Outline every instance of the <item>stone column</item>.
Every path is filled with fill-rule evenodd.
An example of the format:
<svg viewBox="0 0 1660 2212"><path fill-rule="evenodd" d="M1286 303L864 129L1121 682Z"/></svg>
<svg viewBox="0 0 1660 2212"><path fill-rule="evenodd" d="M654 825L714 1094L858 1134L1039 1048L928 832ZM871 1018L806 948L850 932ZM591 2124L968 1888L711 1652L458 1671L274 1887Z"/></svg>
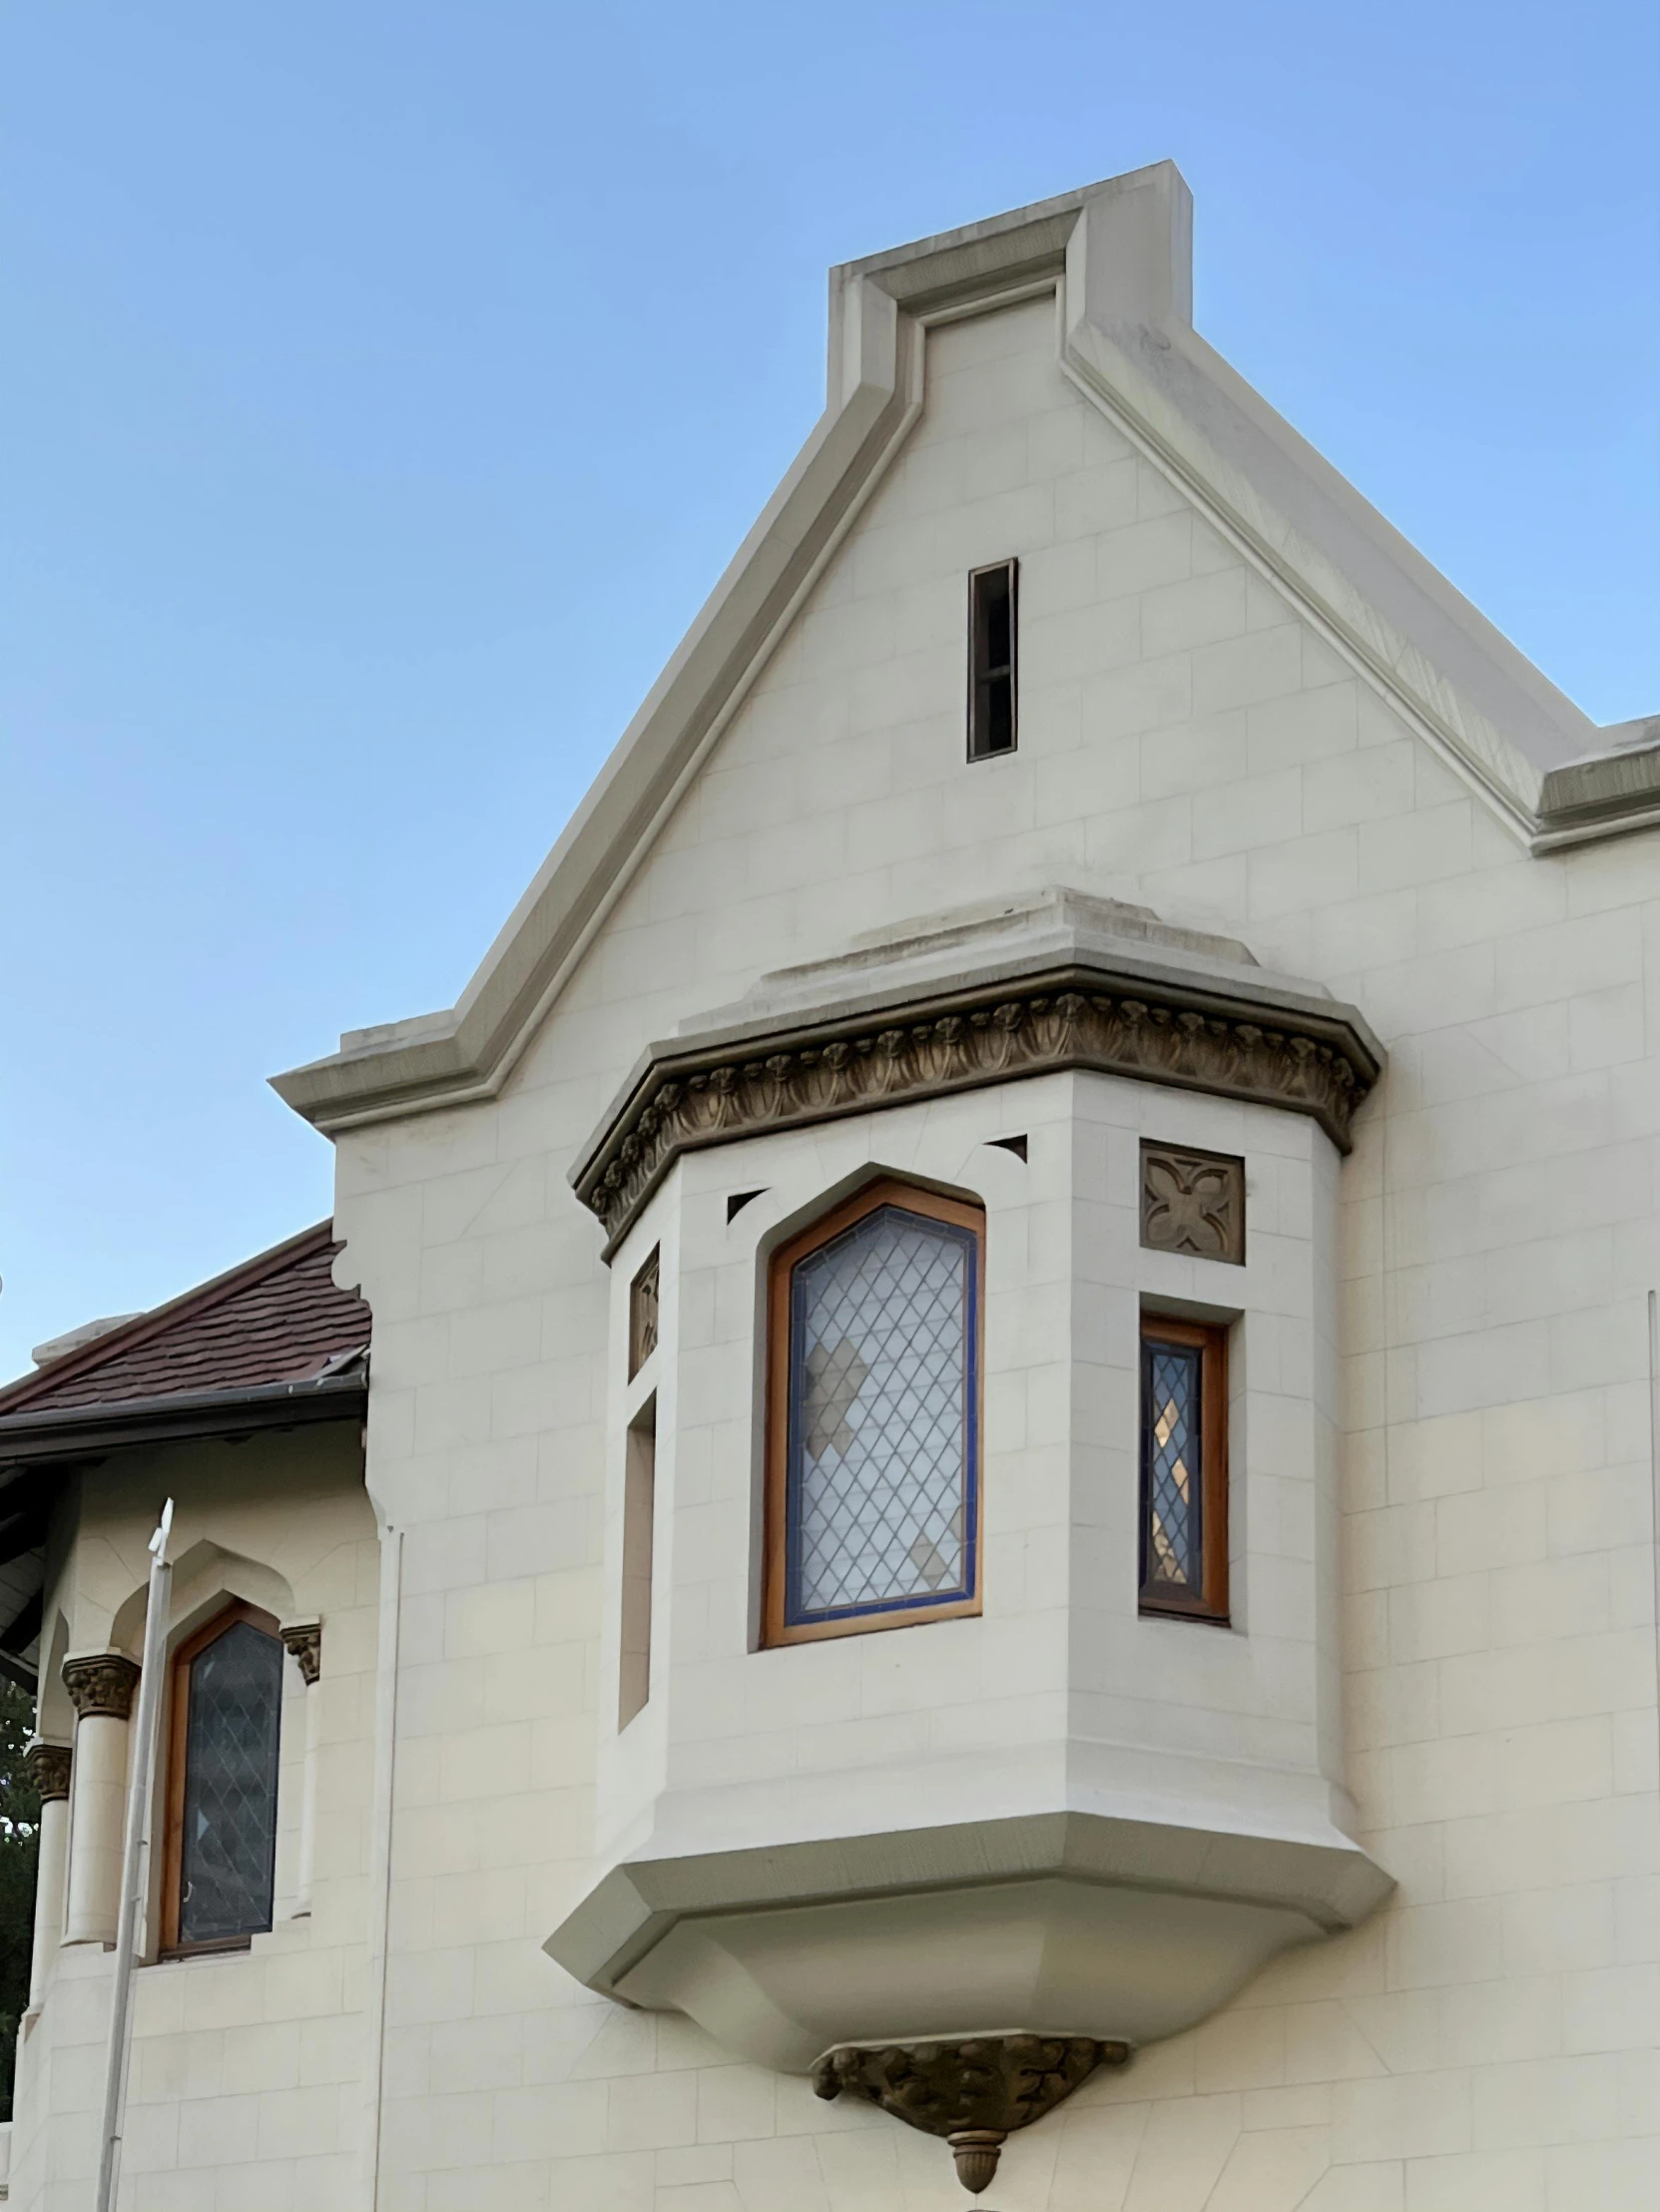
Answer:
<svg viewBox="0 0 1660 2212"><path fill-rule="evenodd" d="M77 1716L74 1750L74 1785L64 1941L114 1944L118 1921L124 1837L128 1755L128 1723L140 1668L123 1653L107 1651L66 1658L62 1675Z"/></svg>
<svg viewBox="0 0 1660 2212"><path fill-rule="evenodd" d="M300 1818L293 1918L308 1917L311 1911L315 1843L316 1773L318 1758L318 1682L320 1673L321 1623L317 1621L288 1624L279 1630L281 1641L295 1660L304 1683L304 1734Z"/></svg>
<svg viewBox="0 0 1660 2212"><path fill-rule="evenodd" d="M39 2006L54 1957L63 1936L68 1807L72 1758L70 1747L36 1740L25 1755L25 1772L41 1799L36 1898L29 2002L31 2009Z"/></svg>

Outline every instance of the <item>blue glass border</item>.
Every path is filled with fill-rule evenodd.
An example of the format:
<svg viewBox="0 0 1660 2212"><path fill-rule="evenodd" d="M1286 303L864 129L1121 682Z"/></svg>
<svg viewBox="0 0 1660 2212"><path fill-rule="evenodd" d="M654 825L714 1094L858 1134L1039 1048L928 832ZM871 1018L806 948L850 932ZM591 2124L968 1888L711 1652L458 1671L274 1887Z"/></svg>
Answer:
<svg viewBox="0 0 1660 2212"><path fill-rule="evenodd" d="M795 1628L896 1613L923 1613L972 1601L977 1590L979 1455L979 1234L963 1226L889 1202L875 1207L836 1236L802 1256L791 1268L785 1505L785 1626ZM966 1254L964 1461L964 1578L949 1590L809 1611L801 1606L801 1551L802 1401L805 1362L799 1355L804 1336L802 1271L806 1266L865 1230L885 1213L918 1222L958 1243Z"/></svg>

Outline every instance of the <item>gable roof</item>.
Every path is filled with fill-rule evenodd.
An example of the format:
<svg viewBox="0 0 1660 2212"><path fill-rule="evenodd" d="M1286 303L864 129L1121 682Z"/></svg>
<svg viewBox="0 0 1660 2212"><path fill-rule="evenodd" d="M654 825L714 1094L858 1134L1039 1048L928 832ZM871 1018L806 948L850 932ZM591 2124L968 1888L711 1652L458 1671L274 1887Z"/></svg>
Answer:
<svg viewBox="0 0 1660 2212"><path fill-rule="evenodd" d="M138 1316L0 1390L0 1673L32 1687L37 1676L45 1580L45 1547L58 1473L66 1464L128 1445L360 1415L365 1402L370 1311L355 1295L335 1288L330 1269L339 1246L325 1221L145 1315Z"/></svg>
<svg viewBox="0 0 1660 2212"><path fill-rule="evenodd" d="M925 329L962 313L1059 288L1064 301L1061 370L1161 469L1534 851L1660 823L1660 718L1598 730L1193 331L1191 316L1191 198L1174 165L1165 162L1007 215L831 270L828 408L454 1008L344 1035L339 1052L272 1079L284 1101L325 1131L493 1095L920 413Z"/></svg>
<svg viewBox="0 0 1660 2212"><path fill-rule="evenodd" d="M325 1221L0 1389L0 1459L16 1420L74 1411L78 1416L183 1396L228 1395L316 1380L344 1356L367 1350L370 1312L358 1297L335 1288L330 1270L338 1245Z"/></svg>

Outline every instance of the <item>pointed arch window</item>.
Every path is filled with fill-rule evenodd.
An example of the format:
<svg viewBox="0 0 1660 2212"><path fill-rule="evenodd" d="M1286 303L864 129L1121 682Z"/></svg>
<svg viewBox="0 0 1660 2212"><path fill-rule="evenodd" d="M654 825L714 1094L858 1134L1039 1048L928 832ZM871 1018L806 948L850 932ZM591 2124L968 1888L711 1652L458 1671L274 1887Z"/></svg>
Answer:
<svg viewBox="0 0 1660 2212"><path fill-rule="evenodd" d="M979 1609L979 1459L983 1215L976 1207L887 1180L838 1206L782 1249L773 1261L769 1310L768 1529L765 1606L766 1641L779 1644L972 1613Z"/></svg>
<svg viewBox="0 0 1660 2212"><path fill-rule="evenodd" d="M241 1947L273 1924L279 1728L284 1654L274 1618L252 1607L238 1604L219 1614L179 1648L172 1662L164 1897L164 1951L170 1954Z"/></svg>

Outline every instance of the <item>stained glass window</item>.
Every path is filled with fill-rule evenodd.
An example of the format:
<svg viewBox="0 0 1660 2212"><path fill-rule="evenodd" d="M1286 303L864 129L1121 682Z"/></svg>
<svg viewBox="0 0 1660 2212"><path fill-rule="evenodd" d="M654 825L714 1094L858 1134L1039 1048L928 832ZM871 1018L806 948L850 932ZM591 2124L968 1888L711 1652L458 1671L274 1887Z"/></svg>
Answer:
<svg viewBox="0 0 1660 2212"><path fill-rule="evenodd" d="M232 1940L272 1927L278 1745L283 1653L279 1640L240 1618L185 1661L182 1821L179 1848L178 1941L185 1946Z"/></svg>
<svg viewBox="0 0 1660 2212"><path fill-rule="evenodd" d="M972 1226L897 1204L881 1202L800 1257L789 1270L787 1430L784 1493L784 1625L799 1629L901 1611L964 1609L975 1589L976 1525L978 1237Z"/></svg>
<svg viewBox="0 0 1660 2212"><path fill-rule="evenodd" d="M1151 1321L1144 1326L1142 1352L1141 1526L1141 1594L1143 1609L1185 1611L1221 1618L1226 1612L1225 1448L1226 1404L1223 1371L1225 1336L1215 1329Z"/></svg>

